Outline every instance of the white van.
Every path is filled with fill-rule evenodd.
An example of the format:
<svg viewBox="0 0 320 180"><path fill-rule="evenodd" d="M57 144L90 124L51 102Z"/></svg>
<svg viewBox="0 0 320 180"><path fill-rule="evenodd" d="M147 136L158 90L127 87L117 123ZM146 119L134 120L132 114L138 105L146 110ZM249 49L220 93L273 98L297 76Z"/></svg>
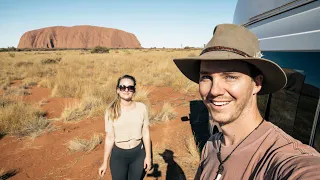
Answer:
<svg viewBox="0 0 320 180"><path fill-rule="evenodd" d="M320 104L319 95L320 97L320 1L314 0L238 0L234 16L233 24L240 24L248 28L258 36L263 57L271 60L279 64L285 71L288 77L288 83L284 90L265 96L259 97L259 107L265 118L278 126L295 138L303 142L312 146L320 152L320 122L319 118Z"/></svg>

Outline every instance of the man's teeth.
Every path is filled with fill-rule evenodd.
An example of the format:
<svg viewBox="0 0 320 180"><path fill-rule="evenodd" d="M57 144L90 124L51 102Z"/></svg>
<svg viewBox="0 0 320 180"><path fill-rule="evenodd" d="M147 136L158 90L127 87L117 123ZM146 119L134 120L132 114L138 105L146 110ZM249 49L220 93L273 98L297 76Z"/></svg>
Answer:
<svg viewBox="0 0 320 180"><path fill-rule="evenodd" d="M229 104L231 102L212 102L213 104L217 106L221 106Z"/></svg>

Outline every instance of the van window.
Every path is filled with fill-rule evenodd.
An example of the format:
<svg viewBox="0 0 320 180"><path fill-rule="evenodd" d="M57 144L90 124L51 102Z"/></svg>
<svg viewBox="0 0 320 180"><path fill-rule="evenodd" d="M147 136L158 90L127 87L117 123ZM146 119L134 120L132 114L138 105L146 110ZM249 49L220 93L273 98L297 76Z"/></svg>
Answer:
<svg viewBox="0 0 320 180"><path fill-rule="evenodd" d="M320 152L320 126L318 121L319 117L319 110L320 80L320 52L295 52L291 51L286 52L282 51L266 51L262 53L264 58L274 61L281 66L287 75L288 79L287 85L284 89L272 94L263 96L258 98L258 103L261 113L265 115L265 118L278 126L295 138L303 142L303 143L313 145ZM315 132L313 138L311 135L313 130Z"/></svg>

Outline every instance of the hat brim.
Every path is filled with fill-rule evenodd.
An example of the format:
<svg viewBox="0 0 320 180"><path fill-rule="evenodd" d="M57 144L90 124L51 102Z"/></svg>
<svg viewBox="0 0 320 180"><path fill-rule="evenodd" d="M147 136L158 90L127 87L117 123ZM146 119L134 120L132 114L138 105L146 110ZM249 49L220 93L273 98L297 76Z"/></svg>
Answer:
<svg viewBox="0 0 320 180"><path fill-rule="evenodd" d="M282 68L275 63L269 60L263 58L241 57L232 58L230 57L221 57L200 56L196 57L190 57L174 59L174 62L179 69L187 78L196 83L199 83L200 61L215 61L219 60L223 61L228 60L238 60L246 62L251 64L257 67L261 72L264 77L263 80L263 85L261 89L258 94L260 95L265 94L269 94L277 91L285 87L287 80L286 75Z"/></svg>

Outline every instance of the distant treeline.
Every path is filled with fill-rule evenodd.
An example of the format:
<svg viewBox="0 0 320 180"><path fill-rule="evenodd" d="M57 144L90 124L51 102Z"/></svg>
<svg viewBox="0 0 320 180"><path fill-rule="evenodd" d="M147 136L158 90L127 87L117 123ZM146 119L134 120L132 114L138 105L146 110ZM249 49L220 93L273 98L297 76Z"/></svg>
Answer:
<svg viewBox="0 0 320 180"><path fill-rule="evenodd" d="M92 48L21 48L9 47L7 48L0 48L0 52L11 52L28 51L59 51L76 50L91 51L98 47ZM187 47L181 48L164 48L166 47L160 48L153 47L149 48L107 48L110 50L134 49L138 49L136 50L143 49L170 49L174 50L189 49L201 49L203 48L199 48L186 46Z"/></svg>

